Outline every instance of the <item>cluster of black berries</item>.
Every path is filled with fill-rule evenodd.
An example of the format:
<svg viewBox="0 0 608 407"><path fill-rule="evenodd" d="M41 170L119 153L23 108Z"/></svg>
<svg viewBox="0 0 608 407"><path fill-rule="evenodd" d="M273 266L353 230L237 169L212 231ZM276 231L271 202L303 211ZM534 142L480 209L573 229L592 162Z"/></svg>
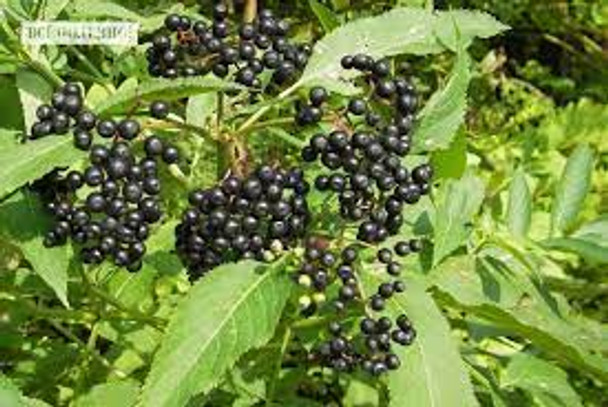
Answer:
<svg viewBox="0 0 608 407"><path fill-rule="evenodd" d="M227 7L220 3L214 7L214 20L209 26L202 21L192 22L189 17L172 14L165 18L165 29L176 34L177 43L173 46L170 34L160 33L153 38L152 45L147 51L150 75L170 78L201 75L211 72L217 76L223 78L233 71L235 81L248 87L261 88L263 83L258 76L266 70L272 71L272 81L280 85L294 79L307 63L311 52L310 46L291 44L286 37L290 25L284 20L276 19L270 10L261 10L253 23L245 23L233 28L227 18Z"/></svg>
<svg viewBox="0 0 608 407"><path fill-rule="evenodd" d="M322 120L323 114L322 105L327 101L328 97L327 91L322 87L314 87L309 91L308 102L310 103L303 103L300 101L296 102L296 123L301 126L304 126L316 123Z"/></svg>
<svg viewBox="0 0 608 407"><path fill-rule="evenodd" d="M258 168L254 173L243 179L230 175L217 186L204 190L196 190L191 193L189 199L191 206L183 215L182 221L176 228L177 251L190 273L191 278L195 279L218 265L244 258L255 258L263 261L268 253L293 245L305 232L310 217L306 196L310 188L308 183L303 178L303 172L297 168L285 170L265 165Z"/></svg>
<svg viewBox="0 0 608 407"><path fill-rule="evenodd" d="M394 323L387 316L382 316L377 319L366 317L361 320L359 327L360 333L353 336L349 335L344 324L333 320L329 325L330 339L319 344L312 354L312 359L324 366L343 372L351 372L359 368L375 376L400 367L400 359L392 350L392 342L405 346L410 345L416 336L415 330L406 315L401 314ZM339 256L334 255L330 250L319 248L319 244L309 243L302 264L295 277L300 285L311 287L316 291L313 298L323 292L336 281L340 282L337 298L333 303L334 308L339 314L343 314L348 306L354 306L366 304L371 313L384 311L386 301L395 295L405 291L405 284L400 280L381 283L376 292L366 299L362 299L355 273L356 264L360 262L358 254L360 247L356 244L350 245L341 251ZM401 273L401 265L393 259L393 252L389 249L385 248L378 251L377 257L380 262L386 265L386 271L393 278ZM412 240L408 242L403 241L396 244L395 251L399 256L405 256L412 252L420 250L420 241ZM316 311L318 304L309 300L301 301L304 315L310 315ZM301 298L310 298L308 295Z"/></svg>
<svg viewBox="0 0 608 407"><path fill-rule="evenodd" d="M52 200L48 206L55 219L54 227L49 231L44 240L45 246L50 247L66 244L70 238L81 246L81 256L85 264L98 264L109 258L117 265L136 272L141 266L141 260L146 250L145 242L150 232L151 225L159 221L162 215L160 200L161 184L158 174L158 167L160 159L167 164L174 164L179 158L178 150L174 146L168 145L155 135L144 139L145 156L139 158L128 141L134 137L128 137L124 140L116 140L108 145L96 144L90 147L89 158L90 164L82 172L74 170L69 172L62 177L55 175L52 186L54 192ZM137 131L129 131L129 134L137 135L140 126L136 124ZM138 123L133 120L124 120L119 123ZM98 123L115 123L110 121L102 121ZM152 108L160 103L154 102Z"/></svg>
<svg viewBox="0 0 608 407"><path fill-rule="evenodd" d="M389 236L397 233L403 223L402 210L404 205L417 203L421 196L429 192L433 169L427 164L419 165L410 172L402 163L402 158L409 153L412 141L410 135L416 103L414 88L403 79L390 77L390 65L386 60L375 61L365 54L352 57L348 56L343 59L343 66L363 70L369 77L366 82L375 88L370 99L353 98L349 101L347 111L356 118L351 121L352 132L340 129L327 134L317 134L311 138L309 145L302 150L303 160L310 162L319 160L331 173L319 175L315 181L315 187L321 191L332 191L339 194L341 213L348 220L361 221L358 238L369 243L382 242ZM366 120L357 123L356 117L364 115Z"/></svg>
<svg viewBox="0 0 608 407"><path fill-rule="evenodd" d="M101 119L91 111L85 109L80 87L74 83L67 83L52 95L51 104L41 104L36 111L37 121L32 125L30 139L36 139L53 134L62 135L72 131L74 143L76 147L85 151L90 149L94 140L94 133L98 134L101 138L131 140L135 139L140 134L140 125L136 120L125 118L117 122L112 119ZM168 106L165 102L157 101L151 107L151 112L154 117L164 118L168 110Z"/></svg>
<svg viewBox="0 0 608 407"><path fill-rule="evenodd" d="M38 107L36 111L37 121L31 126L29 139L38 139L50 135L61 135L66 134L73 128L88 130L95 126L96 118L91 112L83 111L83 100L80 87L74 83L67 83L53 94L51 100L51 104L43 104ZM85 140L78 140L75 136L75 142L78 147L85 149L91 145L91 136Z"/></svg>

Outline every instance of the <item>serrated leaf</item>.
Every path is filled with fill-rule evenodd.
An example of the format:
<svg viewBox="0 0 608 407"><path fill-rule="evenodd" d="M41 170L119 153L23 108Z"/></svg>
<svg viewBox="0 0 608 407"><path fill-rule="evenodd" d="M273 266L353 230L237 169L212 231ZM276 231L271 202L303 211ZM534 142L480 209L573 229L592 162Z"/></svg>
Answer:
<svg viewBox="0 0 608 407"><path fill-rule="evenodd" d="M317 0L309 0L309 5L311 9L321 24L325 32L328 33L332 31L339 26L339 22L337 18L331 10Z"/></svg>
<svg viewBox="0 0 608 407"><path fill-rule="evenodd" d="M131 407L136 403L139 387L138 383L134 380L127 380L127 381L103 383L94 387L86 394L77 398L73 404L73 407Z"/></svg>
<svg viewBox="0 0 608 407"><path fill-rule="evenodd" d="M84 152L75 148L70 136L50 136L41 139L21 144L14 143L10 146L0 151L0 195L1 199L23 185L40 178L54 169L60 167L67 167L86 156Z"/></svg>
<svg viewBox="0 0 608 407"><path fill-rule="evenodd" d="M391 406L399 407L406 406L423 406L462 407L478 405L463 362L460 356L457 345L451 335L449 325L420 280L412 277L405 280L407 288L405 293L391 297L386 303L385 313L393 320L401 314L407 314L418 334L410 347L393 346L393 350L399 357L402 363L401 368L388 374L388 387ZM384 280L381 275L370 271L360 275L365 292L373 293Z"/></svg>
<svg viewBox="0 0 608 407"><path fill-rule="evenodd" d="M555 196L553 200L552 217L552 224L551 229L553 233L558 232L565 232L574 224L581 209L585 198L589 191L591 183L591 176L593 169L593 151L588 145L584 144L577 147L569 157L559 182L557 186Z"/></svg>
<svg viewBox="0 0 608 407"><path fill-rule="evenodd" d="M229 83L216 78L204 77L189 77L191 78L170 79L152 79L134 88L119 89L108 98L94 108L97 113L105 115L113 113L119 113L133 108L157 98L161 98L164 100L171 100L178 99L201 93L232 89L239 89L240 87L234 84Z"/></svg>
<svg viewBox="0 0 608 407"><path fill-rule="evenodd" d="M580 398L568 381L568 375L563 370L552 364L544 360L535 357L526 353L518 353L512 358L501 376L501 387L517 387L530 393L532 397L540 406L547 407L577 407L582 406Z"/></svg>
<svg viewBox="0 0 608 407"><path fill-rule="evenodd" d="M463 50L457 54L455 63L446 85L443 89L439 89L433 94L420 113L420 123L414 133L414 145L415 151L430 151L447 148L463 122L467 108L467 91L471 78L469 55Z"/></svg>
<svg viewBox="0 0 608 407"><path fill-rule="evenodd" d="M458 51L459 44L463 44L465 48L469 46L471 42L474 38L490 38L510 28L502 23L489 14L479 11L461 10L437 11L433 29L441 44L453 51Z"/></svg>
<svg viewBox="0 0 608 407"><path fill-rule="evenodd" d="M547 293L540 293L536 283L529 280L527 276L520 272L507 273L503 270L496 270L491 263L479 261L470 256L460 256L451 258L436 269L433 275L437 298L446 305L491 322L495 327L503 329L511 336L520 336L525 338L547 354L567 365L572 366L604 380L608 380L608 359L602 357L600 349L605 348L605 333L597 332L591 327L587 328L585 320L574 316L565 304L559 303Z"/></svg>
<svg viewBox="0 0 608 407"><path fill-rule="evenodd" d="M467 172L460 180L450 180L444 185L442 193L438 201L433 226L434 240L433 265L437 265L447 256L463 244L468 236L470 228L469 223L479 209L484 198L484 184L480 179Z"/></svg>
<svg viewBox="0 0 608 407"><path fill-rule="evenodd" d="M50 219L44 214L42 206L37 198L30 193L19 193L12 196L0 205L0 236L4 236L19 248L36 273L40 276L55 293L64 305L68 308L67 291L67 278L70 255L70 251L68 246L45 248L42 243L44 235L50 228Z"/></svg>
<svg viewBox="0 0 608 407"><path fill-rule="evenodd" d="M403 53L425 54L439 52L443 49L437 44L432 28L433 15L430 11L414 8L397 8L379 16L359 19L336 29L315 44L312 55L300 81L306 85L321 84L333 91L347 94L357 92L352 86L343 81L356 75L352 70L347 71L342 69L340 62L343 55L361 53L368 54L375 58Z"/></svg>
<svg viewBox="0 0 608 407"><path fill-rule="evenodd" d="M526 181L523 169L519 168L515 173L511 182L509 190L509 198L506 216L506 221L510 231L513 235L521 238L526 236L530 228L532 204L531 201L531 194Z"/></svg>
<svg viewBox="0 0 608 407"><path fill-rule="evenodd" d="M446 49L438 39L442 39L450 46L450 34L447 30L451 29L461 33L463 45L467 45L474 36L485 38L507 27L498 23L486 14L461 12L462 13L444 12L434 13L429 9L400 7L378 16L359 19L337 28L316 43L308 64L299 83L308 85L320 84L335 92L346 94L356 93L356 89L344 80L357 75L353 70L346 71L341 68L340 61L344 55L362 53L368 54L375 58L404 54L424 55L437 53ZM444 19L450 19L450 28L442 27Z"/></svg>
<svg viewBox="0 0 608 407"><path fill-rule="evenodd" d="M196 283L173 316L160 349L154 359L150 373L146 381L140 405L145 407L164 406L183 406L193 396L208 392L218 383L225 371L233 365L244 352L260 346L271 339L291 290L292 283L279 265L266 267L254 261L245 261L235 264L229 264L219 267Z"/></svg>
<svg viewBox="0 0 608 407"><path fill-rule="evenodd" d="M606 244L606 241L596 241L589 239L570 237L565 237L561 238L552 238L544 240L540 242L543 247L547 249L573 253L578 255L593 264L601 265L602 264L608 264L608 246L602 244L602 243Z"/></svg>

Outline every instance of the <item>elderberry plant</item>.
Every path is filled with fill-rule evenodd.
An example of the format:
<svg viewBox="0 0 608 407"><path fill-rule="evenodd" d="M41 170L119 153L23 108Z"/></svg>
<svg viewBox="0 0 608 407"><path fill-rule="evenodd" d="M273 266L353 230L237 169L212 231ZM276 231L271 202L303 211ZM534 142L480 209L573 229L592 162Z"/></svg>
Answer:
<svg viewBox="0 0 608 407"><path fill-rule="evenodd" d="M526 140L525 153L496 153L468 147L483 143L473 129L487 118L467 113L469 81L475 79L473 97L514 97L505 84L501 50L483 55L483 40L508 29L487 13L397 6L395 1L325 1L291 2L236 0L178 4L139 2L136 12L128 2L9 2L0 29L2 68L16 83L14 96L20 98L19 133L0 128L0 328L0 356L0 405L137 406L421 406L528 405L564 399L563 405L581 405L565 377L572 371L577 385L588 377L601 380L607 376L601 326L579 315L551 289L567 251L579 251L599 262L603 220L579 227L576 216L582 205L581 191L589 188L593 152L584 146L574 149L556 186L550 237L539 242L529 235L532 200L526 179L551 172L530 164L538 147L554 143ZM24 46L17 35L23 20L82 20L120 17L138 22L141 29L137 47ZM504 182L505 157L526 168ZM536 188L540 206L552 201ZM504 64L523 77L530 70ZM546 254L567 246L558 258ZM554 392L545 381L559 382Z"/></svg>

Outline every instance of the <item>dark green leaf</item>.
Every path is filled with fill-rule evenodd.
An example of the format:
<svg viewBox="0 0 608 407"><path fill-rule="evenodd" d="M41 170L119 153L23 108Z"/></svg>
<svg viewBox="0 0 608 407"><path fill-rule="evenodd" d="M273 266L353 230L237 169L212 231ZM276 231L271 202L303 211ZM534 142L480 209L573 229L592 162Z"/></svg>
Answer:
<svg viewBox="0 0 608 407"><path fill-rule="evenodd" d="M337 18L331 10L317 0L309 0L309 4L311 9L314 13L318 19L322 26L325 32L328 33L332 31L339 26L339 22Z"/></svg>
<svg viewBox="0 0 608 407"><path fill-rule="evenodd" d="M140 402L142 406L183 406L192 396L207 392L217 385L225 371L233 366L242 354L267 342L272 336L290 292L292 283L280 266L265 267L254 261L245 261L235 264L229 264L219 267L202 279L192 288L187 297L179 306L170 323L160 349L154 359Z"/></svg>
<svg viewBox="0 0 608 407"><path fill-rule="evenodd" d="M593 152L588 145L579 145L574 151L568 159L567 163L557 187L553 202L552 219L552 224L551 229L553 233L558 232L565 232L571 227L576 220L590 187L591 179L591 175L593 168Z"/></svg>
<svg viewBox="0 0 608 407"><path fill-rule="evenodd" d="M85 157L85 153L73 146L72 138L68 136L52 136L22 144L13 143L0 151L0 194L0 199L11 193L21 186L40 178L54 169L60 167L67 167Z"/></svg>
<svg viewBox="0 0 608 407"><path fill-rule="evenodd" d="M509 229L514 236L521 237L525 237L529 231L531 219L531 195L525 177L525 172L520 168L515 173L511 182L509 190L509 200L506 215L506 219Z"/></svg>
<svg viewBox="0 0 608 407"><path fill-rule="evenodd" d="M458 350L458 346L451 335L448 323L437 307L430 295L426 293L424 284L416 278L405 279L408 289L401 295L396 295L387 301L386 312L391 319L395 319L401 314L405 314L410 318L418 336L410 347L394 346L394 350L401 360L403 368L388 374L388 387L391 406L456 406L461 407L478 405L473 393L473 389ZM376 292L378 285L385 280L382 275L369 271L360 275L365 292L369 293Z"/></svg>

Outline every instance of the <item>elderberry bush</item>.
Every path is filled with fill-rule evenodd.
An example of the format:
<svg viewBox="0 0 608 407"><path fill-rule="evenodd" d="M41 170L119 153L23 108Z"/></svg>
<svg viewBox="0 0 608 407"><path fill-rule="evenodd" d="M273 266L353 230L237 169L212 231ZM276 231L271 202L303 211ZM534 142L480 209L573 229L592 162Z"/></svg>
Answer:
<svg viewBox="0 0 608 407"><path fill-rule="evenodd" d="M272 83L278 86L294 80L306 65L311 51L307 44L292 44L287 37L290 28L288 21L276 18L271 10L261 10L252 22L238 23L229 20L227 7L220 3L213 8L213 20L209 25L202 21L193 21L187 16L171 14L166 17L164 27L153 37L151 47L147 49L148 70L151 75L169 78L204 75L210 72L221 78L231 75L236 83L261 90L266 84L263 77L269 75Z"/></svg>

